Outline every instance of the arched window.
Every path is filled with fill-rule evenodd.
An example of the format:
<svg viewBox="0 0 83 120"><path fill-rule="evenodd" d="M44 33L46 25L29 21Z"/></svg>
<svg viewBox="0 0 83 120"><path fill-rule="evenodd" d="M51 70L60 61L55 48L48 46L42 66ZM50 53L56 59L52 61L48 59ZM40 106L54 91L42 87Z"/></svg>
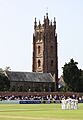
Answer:
<svg viewBox="0 0 83 120"><path fill-rule="evenodd" d="M42 66L41 65L41 61L39 59L38 61L38 67Z"/></svg>
<svg viewBox="0 0 83 120"><path fill-rule="evenodd" d="M53 53L53 46L51 46L50 49L51 53Z"/></svg>
<svg viewBox="0 0 83 120"><path fill-rule="evenodd" d="M53 66L53 60L51 60L51 66Z"/></svg>
<svg viewBox="0 0 83 120"><path fill-rule="evenodd" d="M38 46L38 54L40 54L41 48L42 47Z"/></svg>

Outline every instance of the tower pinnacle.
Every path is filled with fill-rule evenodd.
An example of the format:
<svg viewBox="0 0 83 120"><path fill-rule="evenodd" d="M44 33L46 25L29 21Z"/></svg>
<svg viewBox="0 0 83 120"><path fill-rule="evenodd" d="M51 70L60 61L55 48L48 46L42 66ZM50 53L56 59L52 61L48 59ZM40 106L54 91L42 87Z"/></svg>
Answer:
<svg viewBox="0 0 83 120"><path fill-rule="evenodd" d="M35 30L37 26L36 18L35 16L34 28Z"/></svg>

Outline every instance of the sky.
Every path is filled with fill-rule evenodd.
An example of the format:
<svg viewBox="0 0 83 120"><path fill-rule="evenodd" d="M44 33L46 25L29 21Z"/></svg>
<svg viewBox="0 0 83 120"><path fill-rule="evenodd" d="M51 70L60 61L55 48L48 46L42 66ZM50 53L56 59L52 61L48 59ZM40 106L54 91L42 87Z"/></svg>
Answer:
<svg viewBox="0 0 83 120"><path fill-rule="evenodd" d="M55 16L56 20L56 28L58 39L57 37L58 43L58 63L59 77L62 73L62 68L66 62L67 64L73 57L74 61L78 62L78 67L79 69L83 69L83 55L82 51L83 47L83 0L40 0L42 1L36 0L0 0L0 68L5 69L6 65L10 67L12 71L22 71L31 72L32 70L32 54L33 48L32 50L33 45L32 42L33 42L34 22L35 16L37 19L37 21L41 20L41 23L43 23L43 19L47 12L48 12L49 19L52 20L53 20Z"/></svg>

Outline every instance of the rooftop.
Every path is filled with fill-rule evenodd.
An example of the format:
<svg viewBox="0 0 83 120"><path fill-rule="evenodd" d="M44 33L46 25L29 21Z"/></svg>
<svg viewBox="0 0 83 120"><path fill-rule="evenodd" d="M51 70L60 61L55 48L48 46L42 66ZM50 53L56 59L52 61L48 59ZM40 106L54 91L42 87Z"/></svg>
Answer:
<svg viewBox="0 0 83 120"><path fill-rule="evenodd" d="M54 81L52 75L49 73L43 73L29 72L19 72L11 71L7 71L6 73L10 81L23 81L36 82L53 82Z"/></svg>

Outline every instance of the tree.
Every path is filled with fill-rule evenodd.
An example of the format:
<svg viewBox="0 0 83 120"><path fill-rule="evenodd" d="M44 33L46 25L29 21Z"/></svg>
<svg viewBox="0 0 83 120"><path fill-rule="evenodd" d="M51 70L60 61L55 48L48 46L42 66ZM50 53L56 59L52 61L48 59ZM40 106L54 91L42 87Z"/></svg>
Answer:
<svg viewBox="0 0 83 120"><path fill-rule="evenodd" d="M10 71L12 69L8 66L6 66L4 71Z"/></svg>
<svg viewBox="0 0 83 120"><path fill-rule="evenodd" d="M8 91L10 87L10 82L7 77L4 73L0 72L0 91Z"/></svg>
<svg viewBox="0 0 83 120"><path fill-rule="evenodd" d="M77 64L79 63L75 62L72 58L68 64L66 62L63 68L62 66L63 70L63 78L66 84L69 91L71 91L78 92L83 90L82 86L81 85L82 82L83 84L83 79L81 78L83 78L81 70L78 69ZM81 89L79 88L81 87Z"/></svg>
<svg viewBox="0 0 83 120"><path fill-rule="evenodd" d="M83 70L80 69L80 74L79 87L79 91L82 92L83 92Z"/></svg>

